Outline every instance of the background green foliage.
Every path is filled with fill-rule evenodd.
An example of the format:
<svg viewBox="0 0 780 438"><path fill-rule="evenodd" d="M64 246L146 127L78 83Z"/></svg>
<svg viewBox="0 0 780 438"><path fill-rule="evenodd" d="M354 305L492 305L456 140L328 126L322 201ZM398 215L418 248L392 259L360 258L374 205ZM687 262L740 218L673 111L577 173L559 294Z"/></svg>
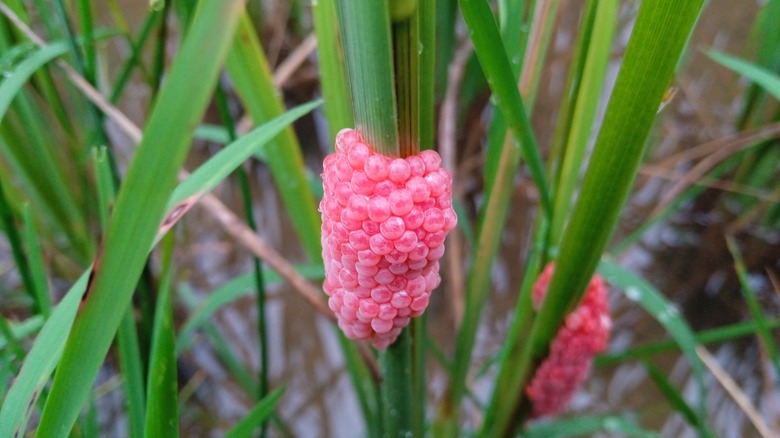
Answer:
<svg viewBox="0 0 780 438"><path fill-rule="evenodd" d="M655 436L693 431L700 436L778 434L771 404L780 370L776 340L779 278L780 170L780 0L715 15L717 2L689 1L444 0L388 2L384 0L249 1L223 0L128 2L0 1L0 378L0 436L189 436L215 433L230 436L304 436L316 431L335 436L572 436L602 432L623 436ZM435 147L454 176L459 227L448 239L440 289L427 316L416 320L385 353L345 339L336 328L320 286L324 274L319 237L320 164L339 129L356 126L386 154L408 154ZM566 314L575 307L594 272L612 284L615 325L610 350L596 360L594 379L568 412L544 422L530 421L524 389ZM700 36L730 13L746 15L738 31L750 37L729 42ZM538 313L531 307L530 290L540 270L551 260L558 264L545 303ZM728 394L739 409L723 417L714 402L728 378L739 382ZM620 386L647 389L647 400L611 393ZM717 121L706 105L730 108ZM660 274L636 261L651 256ZM748 363L748 374L727 374ZM731 366L723 370L706 350Z"/></svg>

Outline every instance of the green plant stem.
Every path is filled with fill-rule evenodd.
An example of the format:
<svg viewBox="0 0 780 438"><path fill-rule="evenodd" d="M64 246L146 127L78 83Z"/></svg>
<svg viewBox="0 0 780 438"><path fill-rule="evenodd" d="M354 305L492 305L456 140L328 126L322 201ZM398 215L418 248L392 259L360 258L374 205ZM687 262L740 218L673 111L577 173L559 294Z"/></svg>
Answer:
<svg viewBox="0 0 780 438"><path fill-rule="evenodd" d="M262 261L256 256L252 256L256 301L258 314L257 319L257 326L259 343L258 347L259 351L260 367L257 396L257 400L262 400L267 394L269 389L268 368L268 341L265 305L266 297L262 266ZM245 219L250 229L257 233L257 227L254 213L250 186L246 171L241 166L235 172L240 188ZM227 130L231 143L237 139L235 125L229 111L225 94L221 86L217 86L216 99L221 118ZM260 432L261 437L265 437L267 433L267 426L263 422Z"/></svg>
<svg viewBox="0 0 780 438"><path fill-rule="evenodd" d="M399 155L405 157L416 154L420 151L419 132L419 73L419 43L416 18L416 13L413 18L392 22L392 29L394 64L395 89L398 129Z"/></svg>
<svg viewBox="0 0 780 438"><path fill-rule="evenodd" d="M158 22L157 33L154 47L152 68L151 73L151 93L153 97L157 95L162 84L163 77L166 61L166 46L168 30L167 19L170 9L171 1L165 1L163 8L159 10L160 18ZM185 33L187 28L187 23L185 23Z"/></svg>
<svg viewBox="0 0 780 438"><path fill-rule="evenodd" d="M43 255L31 210L29 205L25 205L22 214L24 227L25 241L25 246L27 250L27 260L32 278L36 298L36 302L43 315L48 318L52 310L52 306L45 269Z"/></svg>
<svg viewBox="0 0 780 438"><path fill-rule="evenodd" d="M447 392L440 408L437 431L437 436L451 436L455 433L459 407L466 390L466 379L469 369L481 311L487 299L489 290L491 268L499 245L512 191L512 182L520 160L518 148L508 147L503 149L497 174L485 207L479 221L477 245L472 256L472 261L466 281L465 309L470 313L465 315L457 336L455 354Z"/></svg>
<svg viewBox="0 0 780 438"><path fill-rule="evenodd" d="M383 437L388 438L398 438L410 436L412 429L412 408L414 404L412 385L408 384L412 381L412 339L408 329L402 332L396 341L380 354L380 362L383 378L381 388L382 400L384 408L383 426Z"/></svg>
<svg viewBox="0 0 780 438"><path fill-rule="evenodd" d="M130 55L125 63L124 63L116 80L109 98L109 101L114 104L117 102L129 80L133 70L137 67L143 71L143 65L139 61L139 57L155 26L163 14L157 11L151 11L146 16L142 24L137 38L134 40L128 37L130 44Z"/></svg>
<svg viewBox="0 0 780 438"><path fill-rule="evenodd" d="M16 224L17 221L11 206L6 197L2 179L0 177L0 225L5 233L10 247L12 256L19 272L25 292L30 298L33 304L33 313L43 313L45 309L45 303L39 299L40 294L37 290L31 267L26 256L22 242L22 238Z"/></svg>
<svg viewBox="0 0 780 438"><path fill-rule="evenodd" d="M516 412L522 400L524 383L521 376L516 373L521 357L522 346L525 340L521 337L530 331L533 321L534 313L532 297L532 289L539 272L543 267L544 257L546 252L545 247L548 237L549 223L541 216L536 229L533 247L529 254L518 299L509 332L503 346L499 362L499 370L496 378L492 396L485 412L485 416L480 434L481 437L488 437L496 422L504 422Z"/></svg>
<svg viewBox="0 0 780 438"><path fill-rule="evenodd" d="M425 436L426 390L426 353L427 335L426 331L427 323L427 314L423 314L421 317L413 319L409 329L411 341L411 378L412 382L411 397L411 416L411 430L412 436Z"/></svg>
<svg viewBox="0 0 780 438"><path fill-rule="evenodd" d="M667 341L661 341L632 347L623 351L614 353L609 353L598 356L594 362L594 367L611 366L631 360L643 360L655 355L679 350L679 344L671 339ZM759 329L756 322L752 321L733 324L699 332L694 335L696 343L704 345L732 341L741 337L754 336ZM780 329L780 319L774 318L766 321L767 328L774 330Z"/></svg>
<svg viewBox="0 0 780 438"><path fill-rule="evenodd" d="M366 423L367 432L367 436L376 437L382 436L382 413L381 408L382 404L380 388L366 364L355 346L350 340L346 338L342 331L336 327L337 334L345 359L347 369L357 396L363 418Z"/></svg>
<svg viewBox="0 0 780 438"><path fill-rule="evenodd" d="M81 32L85 39L84 50L84 76L93 86L96 82L96 56L94 36L94 27L91 8L92 2L88 0L78 0L78 10Z"/></svg>
<svg viewBox="0 0 780 438"><path fill-rule="evenodd" d="M338 15L344 49L356 127L377 152L391 156L399 156L399 139L397 118L392 45L388 4L385 0L338 0Z"/></svg>

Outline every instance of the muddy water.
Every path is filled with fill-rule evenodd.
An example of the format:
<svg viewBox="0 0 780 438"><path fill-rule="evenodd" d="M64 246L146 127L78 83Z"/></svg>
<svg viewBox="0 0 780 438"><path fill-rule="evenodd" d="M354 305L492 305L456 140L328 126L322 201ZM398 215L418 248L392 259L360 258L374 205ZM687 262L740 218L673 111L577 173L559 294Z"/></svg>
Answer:
<svg viewBox="0 0 780 438"><path fill-rule="evenodd" d="M273 387L284 385L287 391L277 410L283 426L290 436L364 437L364 427L332 325L316 315L286 284L268 287L269 371ZM713 0L708 4L695 35L689 62L677 80L680 90L653 133L654 157L661 157L729 133L739 107L735 96L741 91L733 76L713 64L698 51L699 46L742 54L759 1ZM682 309L688 319L698 328L745 319L738 289L728 272L730 260L719 235L711 227L686 225L696 216L689 210L647 233L644 240L622 255L621 263L643 273ZM598 369L573 402L571 410L577 413L635 413L642 425L674 437L694 436L692 430L669 407L639 364L631 363ZM534 213L533 189L519 177L501 249L493 271L493 288L478 335L474 359L476 368L494 356L510 324L508 310L514 306ZM228 427L243 417L253 402L217 358L214 350L205 340L183 355L179 364L183 382L199 382L182 414L183 432L188 436L221 436ZM251 271L251 261L245 250L225 235L208 214L197 208L187 216L178 230L180 244L176 256L180 270L178 280L203 299L215 288L234 277ZM532 120L542 144L548 144L553 131L581 3L567 1ZM306 262L265 166L256 163L248 167L253 184L254 209L262 237L294 262ZM256 375L259 369L255 300L249 294L218 313L213 320L238 358ZM615 290L610 297L616 325L610 348L616 351L632 345L666 338L660 326ZM752 341L712 347L712 352L759 406L765 406L758 350ZM754 430L713 379L708 376L710 420L718 435L730 437L754 436ZM631 201L618 234L625 235L644 219L669 183L660 180L639 178L637 193ZM452 315L447 296L447 273L444 284L432 299L429 315L430 336L449 353L453 344ZM656 357L655 364L668 372L675 384L685 386L690 401L696 399L688 365L674 353ZM310 120L297 126L312 172L319 173L321 125ZM613 50L610 80L614 79L637 3L631 1L621 10L619 42ZM438 400L444 389L444 377L437 364L430 362L429 400ZM123 108L140 122L146 96L139 92L122 101ZM227 183L215 193L240 213L240 197L234 184ZM187 164L191 168L216 148L200 143ZM491 372L474 382L474 392L485 398L490 389ZM754 247L767 254L780 254L780 247ZM750 262L756 269L772 260L759 258ZM106 420L106 430L119 431L118 422ZM480 178L474 171L463 178ZM719 286L713 274L724 278Z"/></svg>

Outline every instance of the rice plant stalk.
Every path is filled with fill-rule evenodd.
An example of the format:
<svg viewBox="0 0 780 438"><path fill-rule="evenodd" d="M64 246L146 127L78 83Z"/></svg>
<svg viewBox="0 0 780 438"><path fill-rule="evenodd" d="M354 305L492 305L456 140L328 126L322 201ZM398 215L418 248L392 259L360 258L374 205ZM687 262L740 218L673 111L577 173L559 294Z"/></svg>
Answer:
<svg viewBox="0 0 780 438"><path fill-rule="evenodd" d="M489 290L490 270L500 242L501 233L508 209L514 175L522 157L527 160L530 171L540 193L542 208L546 215L550 213L549 193L537 144L530 126L523 101L518 91L512 67L488 3L481 1L465 1L460 4L476 53L492 91L494 104L500 109L520 144L506 141L501 148L497 167L489 187L485 205L480 214L477 244L472 256L472 262L467 279L465 314L458 335L453 366L445 398L440 409L436 431L439 436L450 436L455 433L458 408L465 393L465 384L480 318Z"/></svg>
<svg viewBox="0 0 780 438"><path fill-rule="evenodd" d="M579 301L592 275L616 223L643 155L646 139L660 104L702 5L702 1L688 2L681 8L679 2L665 1L642 3L593 154L581 188L580 195L564 232L555 271L545 299L521 353L520 368L515 371L522 377L521 381L528 379L534 366L545 356L549 344L564 318ZM504 436L510 434L521 420L507 412L496 419L494 427L482 432L488 436Z"/></svg>

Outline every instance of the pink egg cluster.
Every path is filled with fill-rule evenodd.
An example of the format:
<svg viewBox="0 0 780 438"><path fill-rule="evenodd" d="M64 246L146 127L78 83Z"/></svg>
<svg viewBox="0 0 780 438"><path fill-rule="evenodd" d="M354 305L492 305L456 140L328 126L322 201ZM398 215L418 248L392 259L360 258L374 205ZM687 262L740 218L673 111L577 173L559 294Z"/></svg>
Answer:
<svg viewBox="0 0 780 438"><path fill-rule="evenodd" d="M344 129L336 137L336 152L325 157L323 175L324 194L319 207L322 217L322 244L326 275L323 287L329 298L329 307L337 317L339 325L348 338L370 341L376 348L385 348L394 341L412 317L420 316L427 307L430 293L440 284L438 259L444 254L444 241L448 232L456 226L457 218L452 207L452 178L442 166L438 153L429 150L403 159L387 157L377 153L362 138L358 130Z"/></svg>
<svg viewBox="0 0 780 438"><path fill-rule="evenodd" d="M593 357L607 348L611 319L608 312L607 289L605 282L600 276L594 275L580 304L566 319L550 346L550 351L548 356L537 370L526 392L532 403L534 417L551 416L563 411L589 373ZM534 286L533 299L535 307L539 308L551 280L554 269L552 262L545 269Z"/></svg>

